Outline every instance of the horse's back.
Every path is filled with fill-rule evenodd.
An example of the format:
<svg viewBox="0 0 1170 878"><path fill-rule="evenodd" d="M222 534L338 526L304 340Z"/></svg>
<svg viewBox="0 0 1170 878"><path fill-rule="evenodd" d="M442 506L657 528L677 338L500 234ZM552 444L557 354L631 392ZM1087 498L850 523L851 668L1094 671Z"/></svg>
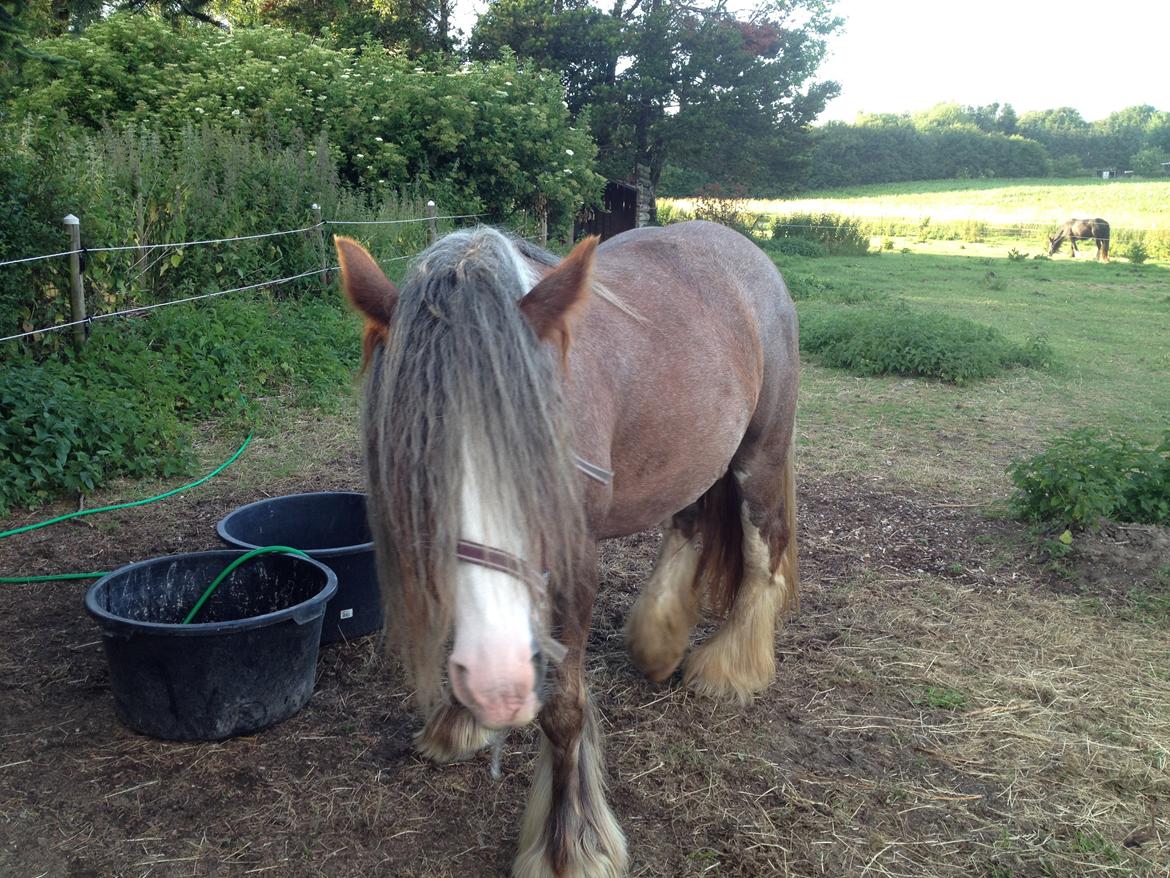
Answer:
<svg viewBox="0 0 1170 878"><path fill-rule="evenodd" d="M798 366L795 310L783 280L772 261L746 237L713 223L695 222L660 228L637 229L615 237L598 247L594 276L638 313L640 321L599 302L590 307L576 333L571 354L570 386L573 403L590 412L577 421L597 423L602 443L623 480L615 488L615 513L606 530L617 533L648 526L689 504L727 470L746 437L786 424L777 440L786 442L790 432Z"/></svg>

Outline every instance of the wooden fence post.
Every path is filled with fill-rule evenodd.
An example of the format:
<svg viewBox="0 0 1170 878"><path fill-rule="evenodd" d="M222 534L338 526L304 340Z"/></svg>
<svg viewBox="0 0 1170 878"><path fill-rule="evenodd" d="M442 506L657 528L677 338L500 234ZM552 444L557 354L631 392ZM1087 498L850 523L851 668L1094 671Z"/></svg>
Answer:
<svg viewBox="0 0 1170 878"><path fill-rule="evenodd" d="M318 251L320 256L323 271L321 275L323 288L328 289L331 282L330 262L321 208L316 202L310 205Z"/></svg>
<svg viewBox="0 0 1170 878"><path fill-rule="evenodd" d="M437 210L435 202L432 200L427 201L428 227L428 244L434 244L437 240L438 236L437 229Z"/></svg>
<svg viewBox="0 0 1170 878"><path fill-rule="evenodd" d="M539 227L541 242L542 246L547 247L548 241L548 215L547 210L541 210L539 214Z"/></svg>
<svg viewBox="0 0 1170 878"><path fill-rule="evenodd" d="M87 317L81 266L81 257L80 220L70 213L63 221L69 233L71 253L69 257L71 278L71 312L73 321L85 321ZM80 353L88 334L88 326L83 322L72 327L72 332L75 350Z"/></svg>

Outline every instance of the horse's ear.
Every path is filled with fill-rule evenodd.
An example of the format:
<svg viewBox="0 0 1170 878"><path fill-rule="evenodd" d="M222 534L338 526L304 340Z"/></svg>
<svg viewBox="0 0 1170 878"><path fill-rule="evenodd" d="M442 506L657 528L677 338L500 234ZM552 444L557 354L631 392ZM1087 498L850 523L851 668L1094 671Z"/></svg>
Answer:
<svg viewBox="0 0 1170 878"><path fill-rule="evenodd" d="M570 328L573 317L585 303L590 289L595 253L599 239L595 236L589 236L581 241L565 259L536 285L520 302L521 310L539 339L549 342L559 349L563 360L567 357L570 340Z"/></svg>
<svg viewBox="0 0 1170 878"><path fill-rule="evenodd" d="M347 237L337 236L334 241L338 254L343 288L348 298L355 308L365 316L366 322L363 344L363 369L378 343L384 343L388 336L388 330L398 298L398 291L394 284L387 278L368 251L356 241Z"/></svg>

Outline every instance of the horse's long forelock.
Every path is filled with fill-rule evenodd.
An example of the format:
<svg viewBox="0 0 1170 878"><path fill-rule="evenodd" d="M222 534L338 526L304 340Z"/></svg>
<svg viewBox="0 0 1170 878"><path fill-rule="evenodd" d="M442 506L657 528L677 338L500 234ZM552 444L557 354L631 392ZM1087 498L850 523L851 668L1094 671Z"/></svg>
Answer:
<svg viewBox="0 0 1170 878"><path fill-rule="evenodd" d="M561 397L555 357L534 337L517 304L535 280L524 276L525 263L507 237L489 228L451 234L424 252L402 287L388 342L370 372L367 385L366 426L370 506L382 583L389 607L391 636L399 647L422 707L429 708L440 698L442 659L451 628L455 543L459 537L459 501L465 454L529 548L530 559L551 572L553 584L567 580L585 539L579 475L574 467L571 428Z"/></svg>

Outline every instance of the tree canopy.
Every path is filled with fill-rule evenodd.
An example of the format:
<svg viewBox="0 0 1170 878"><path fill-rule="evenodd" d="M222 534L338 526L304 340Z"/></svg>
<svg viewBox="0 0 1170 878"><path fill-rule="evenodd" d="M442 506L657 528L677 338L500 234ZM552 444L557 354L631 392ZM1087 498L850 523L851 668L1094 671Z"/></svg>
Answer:
<svg viewBox="0 0 1170 878"><path fill-rule="evenodd" d="M611 177L627 178L641 165L656 185L667 162L682 165L713 181L746 185L791 174L803 153L807 127L838 89L835 83L814 81L826 48L826 40L842 23L832 15L833 0L767 0L746 16L733 13L725 0L617 0L606 10L580 0L494 0L471 34L470 52L477 57L489 57L506 47L562 74L571 109L588 119L599 148L601 171Z"/></svg>

